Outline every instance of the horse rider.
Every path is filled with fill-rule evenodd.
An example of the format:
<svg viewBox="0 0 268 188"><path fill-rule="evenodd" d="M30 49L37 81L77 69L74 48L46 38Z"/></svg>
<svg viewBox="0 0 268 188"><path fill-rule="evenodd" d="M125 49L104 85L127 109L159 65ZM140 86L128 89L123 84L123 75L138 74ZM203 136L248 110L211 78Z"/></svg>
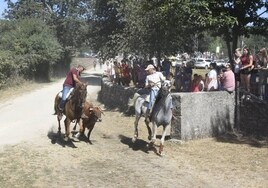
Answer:
<svg viewBox="0 0 268 188"><path fill-rule="evenodd" d="M146 122L150 122L150 118L151 114L156 98L161 87L161 82L167 79L165 77L161 72L156 71L155 67L151 64L149 64L145 70L146 70L148 74L146 77L145 84L145 88L149 88L150 90L150 97L149 104L147 110L147 115L145 120Z"/></svg>
<svg viewBox="0 0 268 188"><path fill-rule="evenodd" d="M80 82L80 77L81 73L85 70L85 67L81 65L79 65L76 67L71 68L67 74L66 78L63 84L62 97L59 105L59 109L62 114L64 107L64 106L67 99L67 95L70 90L76 86L76 84L82 84L81 80Z"/></svg>

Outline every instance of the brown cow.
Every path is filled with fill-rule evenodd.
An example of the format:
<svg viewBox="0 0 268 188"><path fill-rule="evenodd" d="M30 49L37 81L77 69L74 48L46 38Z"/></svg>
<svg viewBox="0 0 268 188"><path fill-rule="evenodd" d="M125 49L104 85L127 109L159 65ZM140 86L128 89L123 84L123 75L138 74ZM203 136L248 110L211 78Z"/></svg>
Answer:
<svg viewBox="0 0 268 188"><path fill-rule="evenodd" d="M101 108L99 107L94 107L93 103L86 101L84 105L83 112L83 113L80 120L80 127L79 132L74 136L78 138L79 136L84 134L86 128L89 130L87 136L89 143L92 144L90 140L90 135L97 121L101 121L101 114L104 114Z"/></svg>

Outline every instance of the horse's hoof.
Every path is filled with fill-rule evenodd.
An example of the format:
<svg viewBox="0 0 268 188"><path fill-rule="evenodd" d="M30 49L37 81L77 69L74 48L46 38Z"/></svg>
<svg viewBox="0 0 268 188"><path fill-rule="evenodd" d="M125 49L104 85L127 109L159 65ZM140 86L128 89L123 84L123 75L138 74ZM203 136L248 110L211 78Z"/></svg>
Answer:
<svg viewBox="0 0 268 188"><path fill-rule="evenodd" d="M154 144L154 142L150 142L148 146L149 148L153 148Z"/></svg>
<svg viewBox="0 0 268 188"><path fill-rule="evenodd" d="M67 142L69 139L69 137L65 136L64 138L64 142L65 140Z"/></svg>
<svg viewBox="0 0 268 188"><path fill-rule="evenodd" d="M137 139L138 138L134 137L132 139L132 143L135 143Z"/></svg>
<svg viewBox="0 0 268 188"><path fill-rule="evenodd" d="M166 155L164 154L162 150L162 153L160 150L159 152L159 156L162 157Z"/></svg>
<svg viewBox="0 0 268 188"><path fill-rule="evenodd" d="M160 156L163 156L163 148L164 148L163 144L160 144L159 153Z"/></svg>
<svg viewBox="0 0 268 188"><path fill-rule="evenodd" d="M80 133L79 132L73 136L76 138L79 138L80 137Z"/></svg>

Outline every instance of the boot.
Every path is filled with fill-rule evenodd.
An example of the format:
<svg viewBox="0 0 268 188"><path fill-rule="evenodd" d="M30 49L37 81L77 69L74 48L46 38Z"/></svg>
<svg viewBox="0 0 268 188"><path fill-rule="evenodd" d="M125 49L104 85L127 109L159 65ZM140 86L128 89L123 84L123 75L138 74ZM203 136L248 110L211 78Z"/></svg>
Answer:
<svg viewBox="0 0 268 188"><path fill-rule="evenodd" d="M59 108L60 113L63 113L63 108L60 107L60 105L58 105L58 110Z"/></svg>

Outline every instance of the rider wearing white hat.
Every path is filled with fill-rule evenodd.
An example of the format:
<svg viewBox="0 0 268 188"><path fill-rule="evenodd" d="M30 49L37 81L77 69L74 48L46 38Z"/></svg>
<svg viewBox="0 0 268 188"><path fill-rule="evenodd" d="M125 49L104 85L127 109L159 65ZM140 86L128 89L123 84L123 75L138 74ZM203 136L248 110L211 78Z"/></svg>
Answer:
<svg viewBox="0 0 268 188"><path fill-rule="evenodd" d="M160 72L156 71L155 67L151 64L149 64L145 70L146 70L148 74L145 81L145 86L146 88L150 88L150 99L147 112L148 114L147 119L144 121L150 121L148 118L149 118L156 98L158 94L159 90L161 86L161 82L165 80L166 79L164 75Z"/></svg>

